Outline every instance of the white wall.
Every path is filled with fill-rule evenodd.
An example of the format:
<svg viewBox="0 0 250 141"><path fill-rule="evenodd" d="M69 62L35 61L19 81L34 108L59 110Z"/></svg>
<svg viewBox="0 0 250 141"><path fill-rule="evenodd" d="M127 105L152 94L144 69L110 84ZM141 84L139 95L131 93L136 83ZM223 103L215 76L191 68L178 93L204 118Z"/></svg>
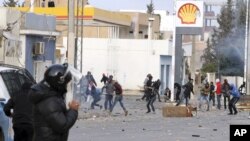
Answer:
<svg viewBox="0 0 250 141"><path fill-rule="evenodd" d="M20 41L19 37L20 25L20 19L21 15L20 11L4 7L0 7L0 18L1 16L0 25L0 29L7 29L7 24L10 24L11 31L5 31L5 35L7 39L4 40L4 54L3 52L4 58L4 63L9 64L20 66L22 66L22 64L20 62L21 56L18 56L22 54L20 54L21 49L19 48L22 46L18 46L18 41ZM9 41L10 45L10 46L6 43L8 43L7 40ZM8 54L7 56L5 55ZM17 55L18 53L19 55Z"/></svg>
<svg viewBox="0 0 250 141"><path fill-rule="evenodd" d="M103 73L114 75L115 80L116 79L123 85L124 89L139 89L138 86L142 86L145 78L148 73L150 73L154 76L154 80L160 78L160 55L171 55L172 50L169 46L169 40L139 40L117 39L110 39L88 38L83 39L83 69L82 73L85 74L89 71L91 71L97 82L100 87L103 85L99 82ZM64 46L68 45L66 36L64 39Z"/></svg>

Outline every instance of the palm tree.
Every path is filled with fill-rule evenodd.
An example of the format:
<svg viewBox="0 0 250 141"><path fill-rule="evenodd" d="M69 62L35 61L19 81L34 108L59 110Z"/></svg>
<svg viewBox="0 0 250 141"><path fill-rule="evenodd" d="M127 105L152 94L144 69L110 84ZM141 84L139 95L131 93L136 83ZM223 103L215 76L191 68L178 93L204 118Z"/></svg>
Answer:
<svg viewBox="0 0 250 141"><path fill-rule="evenodd" d="M154 12L154 5L152 0L151 0L150 4L147 5L147 13L149 14L153 14Z"/></svg>

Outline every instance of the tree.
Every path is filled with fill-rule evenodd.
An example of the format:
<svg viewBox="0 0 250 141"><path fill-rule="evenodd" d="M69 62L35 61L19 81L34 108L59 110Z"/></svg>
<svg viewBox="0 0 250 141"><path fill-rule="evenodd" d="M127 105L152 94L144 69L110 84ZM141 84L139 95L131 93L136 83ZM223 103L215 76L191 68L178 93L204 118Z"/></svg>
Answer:
<svg viewBox="0 0 250 141"><path fill-rule="evenodd" d="M201 58L204 62L202 66L202 72L216 72L217 64L217 58L213 43L209 38L207 41L207 47L208 48L204 49L203 54L201 57Z"/></svg>
<svg viewBox="0 0 250 141"><path fill-rule="evenodd" d="M234 12L232 7L233 5L232 0L228 0L227 3L227 5L223 6L221 10L221 13L217 19L217 22L219 23L219 27L220 33L219 31L221 38L227 37L230 33L231 33L234 26L233 23L234 16Z"/></svg>
<svg viewBox="0 0 250 141"><path fill-rule="evenodd" d="M149 14L153 14L154 12L154 5L152 0L151 0L150 4L147 5L147 13Z"/></svg>
<svg viewBox="0 0 250 141"><path fill-rule="evenodd" d="M12 0L7 0L9 1L4 0L3 4L5 8L6 7L16 7L18 5L18 1Z"/></svg>
<svg viewBox="0 0 250 141"><path fill-rule="evenodd" d="M237 0L234 7L233 6L232 0L228 0L226 5L222 7L221 12L217 19L219 25L218 29L215 29L207 43L207 49L205 49L203 54L201 57L204 62L202 67L202 71L208 72L217 70L220 75L242 76L244 68L244 56L241 55L244 54L245 32L246 7L246 3L242 0Z"/></svg>

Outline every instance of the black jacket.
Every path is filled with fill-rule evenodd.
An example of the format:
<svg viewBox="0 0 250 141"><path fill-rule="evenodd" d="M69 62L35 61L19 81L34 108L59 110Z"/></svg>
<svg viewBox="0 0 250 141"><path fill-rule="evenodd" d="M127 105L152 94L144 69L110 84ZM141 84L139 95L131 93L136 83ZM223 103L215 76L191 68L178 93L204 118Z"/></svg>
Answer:
<svg viewBox="0 0 250 141"><path fill-rule="evenodd" d="M22 87L22 89L19 93L15 93L13 97L9 99L7 103L5 104L4 109L5 114L10 117L13 117L12 122L13 122L13 126L19 126L23 124L32 124L32 105L30 101L28 99L28 92L31 85L27 86L26 88L26 86ZM11 113L11 109L13 109L13 114Z"/></svg>
<svg viewBox="0 0 250 141"><path fill-rule="evenodd" d="M185 88L184 92L184 96L186 96L190 97L191 92L194 93L193 90L193 84L190 82L188 82L182 87Z"/></svg>
<svg viewBox="0 0 250 141"><path fill-rule="evenodd" d="M64 100L63 94L53 90L47 86L42 82L36 85L35 85L31 88L30 95L30 99L33 104L34 104L33 108L34 124L34 141L67 141L69 130L74 124L77 120L78 112L74 110L69 109L69 110L66 109L65 98Z"/></svg>

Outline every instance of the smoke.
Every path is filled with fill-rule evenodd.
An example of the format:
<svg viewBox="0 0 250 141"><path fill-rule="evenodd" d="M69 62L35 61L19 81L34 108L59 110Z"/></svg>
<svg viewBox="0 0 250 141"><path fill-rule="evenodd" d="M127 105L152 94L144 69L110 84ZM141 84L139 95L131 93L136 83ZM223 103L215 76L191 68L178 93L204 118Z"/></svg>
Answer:
<svg viewBox="0 0 250 141"><path fill-rule="evenodd" d="M225 75L234 76L243 76L244 72L244 65L245 61L244 57L245 53L244 54L245 42L245 30L241 28L238 28L237 31L235 31L229 36L221 40L221 41L218 47L219 47L218 53L220 61L220 68L221 74Z"/></svg>

